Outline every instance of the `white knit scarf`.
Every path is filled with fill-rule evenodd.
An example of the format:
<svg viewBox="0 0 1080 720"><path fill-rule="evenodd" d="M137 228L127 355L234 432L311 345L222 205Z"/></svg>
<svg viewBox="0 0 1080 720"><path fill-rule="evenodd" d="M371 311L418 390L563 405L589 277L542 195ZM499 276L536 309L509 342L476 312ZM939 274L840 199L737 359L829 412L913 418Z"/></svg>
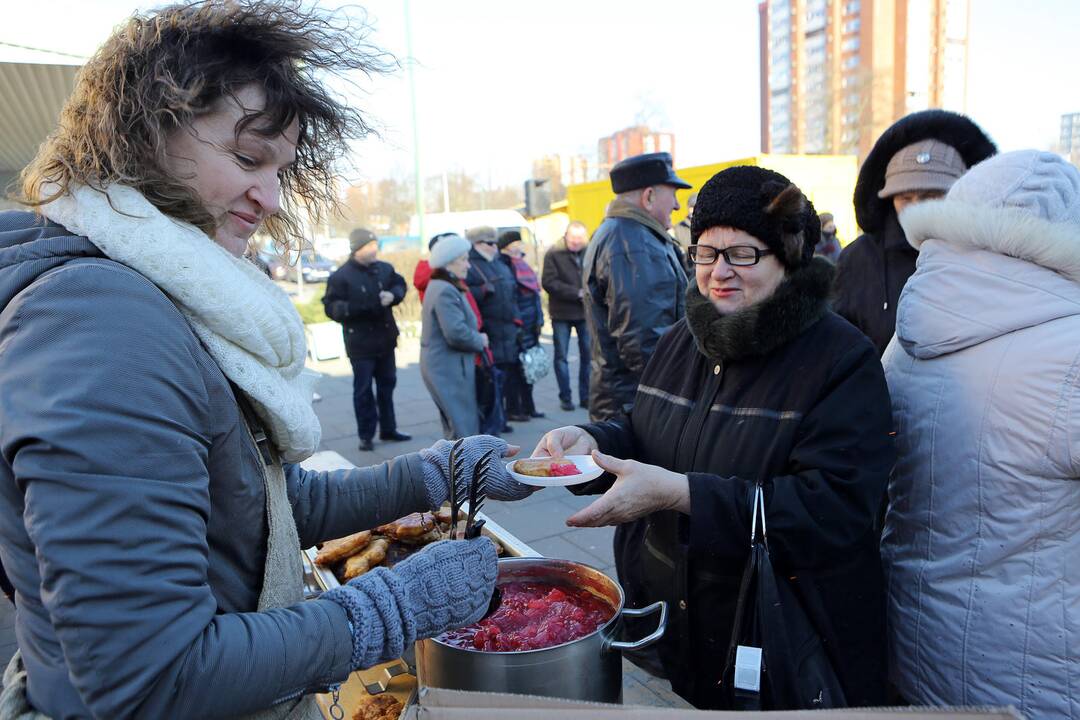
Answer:
<svg viewBox="0 0 1080 720"><path fill-rule="evenodd" d="M298 462L310 456L320 443L321 427L312 407L313 386L318 374L305 370L306 342L302 321L288 296L248 260L234 257L196 227L165 216L134 188L114 184L107 189L108 195L85 186L73 187L68 193L42 207L42 214L74 233L85 237L111 259L137 271L151 281L176 304L201 342L226 376L247 395L285 461Z"/></svg>

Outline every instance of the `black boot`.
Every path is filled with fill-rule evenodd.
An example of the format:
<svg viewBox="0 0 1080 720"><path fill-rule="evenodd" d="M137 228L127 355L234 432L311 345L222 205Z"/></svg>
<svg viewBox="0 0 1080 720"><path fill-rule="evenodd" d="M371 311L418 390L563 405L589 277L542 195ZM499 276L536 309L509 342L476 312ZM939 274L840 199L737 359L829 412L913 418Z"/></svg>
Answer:
<svg viewBox="0 0 1080 720"><path fill-rule="evenodd" d="M359 445L359 450L362 452L370 452L374 450L373 440L370 438L360 438Z"/></svg>
<svg viewBox="0 0 1080 720"><path fill-rule="evenodd" d="M380 433L380 440L388 442L403 442L412 440L412 436L393 429L392 431Z"/></svg>

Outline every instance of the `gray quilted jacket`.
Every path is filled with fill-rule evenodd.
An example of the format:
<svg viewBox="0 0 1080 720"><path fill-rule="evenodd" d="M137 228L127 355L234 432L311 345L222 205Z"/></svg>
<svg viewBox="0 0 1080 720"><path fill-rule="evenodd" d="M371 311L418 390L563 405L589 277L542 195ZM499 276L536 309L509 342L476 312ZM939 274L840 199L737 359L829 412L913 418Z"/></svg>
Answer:
<svg viewBox="0 0 1080 720"><path fill-rule="evenodd" d="M266 550L265 496L257 449L248 441L231 387L168 298L140 274L102 257L93 245L55 225L41 226L30 213L0 212L0 560L17 590L16 636L28 673L30 703L52 718L234 717L346 678L353 644L344 611L333 601L317 600L266 612L256 612ZM419 455L411 455L365 470L314 473L286 464L287 485L301 542L305 546L414 512L427 504Z"/></svg>
<svg viewBox="0 0 1080 720"><path fill-rule="evenodd" d="M898 460L891 483L881 556L886 569L892 682L909 702L931 705L1014 705L1028 718L1080 718L1080 208L1080 175L1047 153L1006 153L977 166L956 184L945 201L918 206L901 217L908 238L922 243L916 272L908 282L899 302L897 332L883 359L893 404Z"/></svg>

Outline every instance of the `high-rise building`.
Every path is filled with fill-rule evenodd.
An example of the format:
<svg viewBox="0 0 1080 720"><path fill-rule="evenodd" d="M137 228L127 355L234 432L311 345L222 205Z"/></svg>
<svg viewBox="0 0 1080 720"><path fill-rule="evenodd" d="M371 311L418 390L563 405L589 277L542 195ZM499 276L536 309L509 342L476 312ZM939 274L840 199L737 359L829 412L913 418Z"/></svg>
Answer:
<svg viewBox="0 0 1080 720"><path fill-rule="evenodd" d="M904 114L928 108L943 108L963 112L966 106L967 56L970 0L760 0L759 9L761 48L761 143L763 152L853 154L865 157L878 135Z"/></svg>
<svg viewBox="0 0 1080 720"><path fill-rule="evenodd" d="M675 156L675 135L667 132L654 132L647 127L639 125L621 130L608 137L600 139L598 145L598 169L601 176L606 178L612 166L627 158L645 153L660 152L668 152Z"/></svg>

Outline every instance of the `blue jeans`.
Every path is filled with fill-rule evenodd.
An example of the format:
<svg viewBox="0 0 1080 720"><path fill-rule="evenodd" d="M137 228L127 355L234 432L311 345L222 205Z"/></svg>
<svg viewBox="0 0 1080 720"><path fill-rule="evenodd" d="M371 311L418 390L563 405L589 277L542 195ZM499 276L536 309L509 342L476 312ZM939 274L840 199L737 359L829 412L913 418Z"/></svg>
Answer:
<svg viewBox="0 0 1080 720"><path fill-rule="evenodd" d="M392 398L393 390L396 384L396 369L395 352L391 350L379 356L362 358L350 358L353 370L353 398L359 438L364 439L373 439L377 424L383 435L397 430ZM373 379L376 387L377 402L371 388Z"/></svg>
<svg viewBox="0 0 1080 720"><path fill-rule="evenodd" d="M561 402L572 402L568 361L567 361L570 339L571 329L575 330L577 334L580 359L578 377L579 399L584 402L588 401L591 363L590 338L586 321L584 319L576 321L552 320L554 348L554 369L559 389L559 397Z"/></svg>

